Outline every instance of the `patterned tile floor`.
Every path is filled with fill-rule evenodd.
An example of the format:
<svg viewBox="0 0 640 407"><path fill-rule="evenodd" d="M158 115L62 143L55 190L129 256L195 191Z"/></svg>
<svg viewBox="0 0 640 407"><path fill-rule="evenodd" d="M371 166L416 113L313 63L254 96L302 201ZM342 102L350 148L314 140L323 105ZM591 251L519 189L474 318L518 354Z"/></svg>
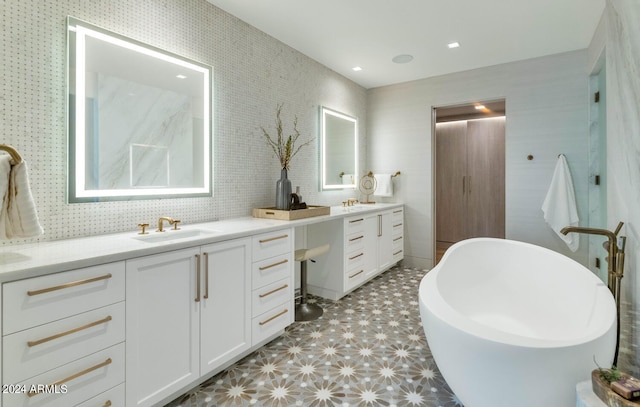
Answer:
<svg viewBox="0 0 640 407"><path fill-rule="evenodd" d="M168 404L172 407L238 406L308 407L361 406L458 407L462 405L446 384L439 372L429 350L421 323L418 305L418 287L425 270L395 267L335 303L317 298L325 310L324 315L316 321L294 323L279 337L188 393Z"/></svg>

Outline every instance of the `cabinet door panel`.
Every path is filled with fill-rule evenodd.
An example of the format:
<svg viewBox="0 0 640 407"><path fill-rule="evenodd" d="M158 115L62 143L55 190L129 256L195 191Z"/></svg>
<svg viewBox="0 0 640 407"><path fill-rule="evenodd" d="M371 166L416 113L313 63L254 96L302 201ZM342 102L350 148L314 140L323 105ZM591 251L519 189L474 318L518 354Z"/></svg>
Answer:
<svg viewBox="0 0 640 407"><path fill-rule="evenodd" d="M467 203L468 238L477 237L486 237L505 238L505 135L504 118L494 119L472 120L467 123L468 171L470 178Z"/></svg>
<svg viewBox="0 0 640 407"><path fill-rule="evenodd" d="M378 215L379 228L378 237L378 267L380 272L390 267L393 263L394 256L393 255L393 237L392 212L383 212Z"/></svg>
<svg viewBox="0 0 640 407"><path fill-rule="evenodd" d="M127 406L143 406L152 405L195 380L199 377L199 325L200 303L195 301L196 295L196 255L200 255L199 249L194 248L145 257L127 261L126 266L126 298L127 304L126 337Z"/></svg>
<svg viewBox="0 0 640 407"><path fill-rule="evenodd" d="M204 375L247 349L251 346L251 305L250 301L251 275L250 239L238 239L231 241L208 246L202 248L202 269L201 332L201 374Z"/></svg>

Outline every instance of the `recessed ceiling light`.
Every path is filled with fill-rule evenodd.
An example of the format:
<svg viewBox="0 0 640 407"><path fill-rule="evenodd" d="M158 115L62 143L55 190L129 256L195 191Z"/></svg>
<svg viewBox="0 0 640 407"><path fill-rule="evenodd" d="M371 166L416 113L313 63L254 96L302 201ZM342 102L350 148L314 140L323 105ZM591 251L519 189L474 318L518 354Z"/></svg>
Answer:
<svg viewBox="0 0 640 407"><path fill-rule="evenodd" d="M460 44L457 42L452 42L448 44L447 43L448 48L452 49L455 48L460 47Z"/></svg>
<svg viewBox="0 0 640 407"><path fill-rule="evenodd" d="M362 70L363 69L359 66L356 66L352 68L352 70L357 72Z"/></svg>
<svg viewBox="0 0 640 407"><path fill-rule="evenodd" d="M483 105L475 105L475 109L479 110L481 109L485 109L485 106Z"/></svg>
<svg viewBox="0 0 640 407"><path fill-rule="evenodd" d="M412 55L406 54L396 55L392 60L393 62L398 64L402 64L411 62L414 58Z"/></svg>
<svg viewBox="0 0 640 407"><path fill-rule="evenodd" d="M187 77L181 74L175 76L180 79L184 79L187 78Z"/></svg>

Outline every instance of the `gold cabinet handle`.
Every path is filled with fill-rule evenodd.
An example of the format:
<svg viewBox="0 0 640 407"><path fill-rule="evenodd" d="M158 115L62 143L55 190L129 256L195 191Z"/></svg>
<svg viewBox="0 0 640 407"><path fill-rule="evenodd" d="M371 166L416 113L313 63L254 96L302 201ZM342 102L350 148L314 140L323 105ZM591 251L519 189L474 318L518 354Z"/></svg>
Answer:
<svg viewBox="0 0 640 407"><path fill-rule="evenodd" d="M350 242L352 242L363 238L365 236L360 236L358 237L349 239Z"/></svg>
<svg viewBox="0 0 640 407"><path fill-rule="evenodd" d="M404 223L401 223L393 225L394 228L397 227L404 225L402 224Z"/></svg>
<svg viewBox="0 0 640 407"><path fill-rule="evenodd" d="M100 320L95 321L73 329L60 333L44 338L32 341L28 341L27 344L29 347L33 347L71 334L79 332L98 325L104 324L112 320L112 316L108 316Z"/></svg>
<svg viewBox="0 0 640 407"><path fill-rule="evenodd" d="M364 220L363 218L359 218L361 219L354 220L350 220L349 223L355 223L360 222Z"/></svg>
<svg viewBox="0 0 640 407"><path fill-rule="evenodd" d="M288 234L284 234L286 235L283 235L271 238L260 240L259 239L259 243L265 243L281 239L287 238L289 237Z"/></svg>
<svg viewBox="0 0 640 407"><path fill-rule="evenodd" d="M400 251L393 253L394 256L399 254L402 253L402 250L398 250Z"/></svg>
<svg viewBox="0 0 640 407"><path fill-rule="evenodd" d="M284 285L280 287L263 294L259 294L259 298L263 298L273 294L277 292L287 288L288 286L288 284L284 284Z"/></svg>
<svg viewBox="0 0 640 407"><path fill-rule="evenodd" d="M56 387L82 376L106 366L112 363L112 359L108 358L103 362L79 372L76 373L68 377L51 384L46 387ZM29 398L35 395L40 394L40 391L33 390L28 393Z"/></svg>
<svg viewBox="0 0 640 407"><path fill-rule="evenodd" d="M401 209L393 211L393 213L402 213L402 211L404 210Z"/></svg>
<svg viewBox="0 0 640 407"><path fill-rule="evenodd" d="M357 255L352 257L349 257L349 260L353 260L364 255L364 253L361 253Z"/></svg>
<svg viewBox="0 0 640 407"><path fill-rule="evenodd" d="M112 406L112 402L109 400L101 407L110 407Z"/></svg>
<svg viewBox="0 0 640 407"><path fill-rule="evenodd" d="M107 275L86 279L72 282L56 286L38 290L31 291L27 291L27 296L33 296L42 294L54 291L73 287L94 282L108 279L112 278L112 273L105 274Z"/></svg>
<svg viewBox="0 0 640 407"><path fill-rule="evenodd" d="M260 322L259 323L260 326L262 326L283 315L287 313L288 311L288 309L284 309L284 310L277 314L271 317L264 321Z"/></svg>
<svg viewBox="0 0 640 407"><path fill-rule="evenodd" d="M209 297L209 259L208 252L204 252L205 266L205 290L204 299L208 299Z"/></svg>
<svg viewBox="0 0 640 407"><path fill-rule="evenodd" d="M394 241L394 242L402 239L404 237L401 236L399 237L398 237L392 240Z"/></svg>
<svg viewBox="0 0 640 407"><path fill-rule="evenodd" d="M269 265L267 266L259 267L259 270L262 271L284 264L288 263L288 259L286 259Z"/></svg>
<svg viewBox="0 0 640 407"><path fill-rule="evenodd" d="M364 270L360 270L360 271L354 274L349 276L349 278L353 278L364 272Z"/></svg>
<svg viewBox="0 0 640 407"><path fill-rule="evenodd" d="M200 271L201 273L200 266L200 256L201 255L197 254L195 255L196 259L196 295L195 302L200 302Z"/></svg>

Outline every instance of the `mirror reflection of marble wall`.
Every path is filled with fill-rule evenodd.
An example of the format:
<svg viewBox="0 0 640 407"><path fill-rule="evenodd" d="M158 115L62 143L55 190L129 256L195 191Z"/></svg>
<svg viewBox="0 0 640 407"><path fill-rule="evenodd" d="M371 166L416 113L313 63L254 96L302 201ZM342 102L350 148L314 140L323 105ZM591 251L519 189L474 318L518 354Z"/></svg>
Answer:
<svg viewBox="0 0 640 407"><path fill-rule="evenodd" d="M211 68L118 35L69 17L69 53L70 159L70 187L70 202L100 199L131 199L178 196L211 196L210 167L210 94Z"/></svg>
<svg viewBox="0 0 640 407"><path fill-rule="evenodd" d="M357 119L337 112L324 107L321 110L322 135L321 136L323 148L323 160L322 177L323 189L353 188L358 180L357 163Z"/></svg>

